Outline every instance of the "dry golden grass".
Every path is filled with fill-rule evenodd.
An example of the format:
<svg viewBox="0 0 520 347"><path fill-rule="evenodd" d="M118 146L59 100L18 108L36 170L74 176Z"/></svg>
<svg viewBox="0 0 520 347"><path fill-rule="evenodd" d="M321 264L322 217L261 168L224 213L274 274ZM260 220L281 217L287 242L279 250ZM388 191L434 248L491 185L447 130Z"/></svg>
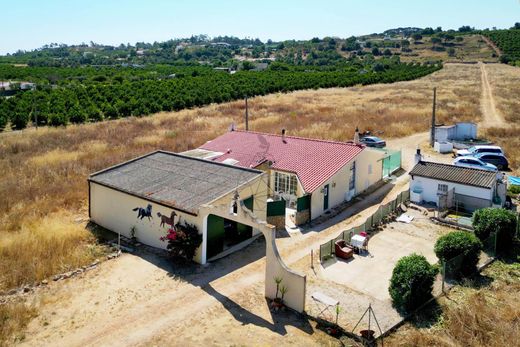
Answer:
<svg viewBox="0 0 520 347"><path fill-rule="evenodd" d="M440 302L443 312L439 323L430 328L417 329L410 325L406 325L384 342L391 346L412 346L479 347L484 346L489 347L520 346L520 304L517 298L520 293L520 264L507 265L498 261L483 273L493 279L490 285L485 285L481 288L474 289L470 287L458 286L451 291L448 298L443 298Z"/></svg>
<svg viewBox="0 0 520 347"><path fill-rule="evenodd" d="M18 231L7 233L0 240L0 268L14 270L4 272L1 278L0 289L10 288L16 285L35 282L52 275L74 269L100 256L100 248L95 246L94 237L85 229L84 225L70 223L70 216L60 213L35 220L25 222Z"/></svg>
<svg viewBox="0 0 520 347"><path fill-rule="evenodd" d="M505 151L510 163L514 175L520 175L520 83L520 68L501 64L490 64L485 66L488 72L488 77L497 110L500 114L510 125L505 128L488 128L483 135L500 145Z"/></svg>
<svg viewBox="0 0 520 347"><path fill-rule="evenodd" d="M32 318L33 318L37 315L35 307L21 302L7 303L9 304L0 305L0 347L12 345L15 342L23 340L24 337L22 332Z"/></svg>

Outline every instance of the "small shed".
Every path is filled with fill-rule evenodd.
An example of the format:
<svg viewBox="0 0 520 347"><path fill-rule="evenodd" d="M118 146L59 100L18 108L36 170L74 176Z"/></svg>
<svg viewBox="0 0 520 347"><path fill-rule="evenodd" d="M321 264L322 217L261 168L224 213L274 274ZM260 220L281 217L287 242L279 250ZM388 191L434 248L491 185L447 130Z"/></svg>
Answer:
<svg viewBox="0 0 520 347"><path fill-rule="evenodd" d="M435 127L435 141L442 143L443 142L462 141L466 141L477 138L477 126L475 123L467 122L460 122L453 125L441 125Z"/></svg>
<svg viewBox="0 0 520 347"><path fill-rule="evenodd" d="M420 161L410 172L411 179L410 188L411 201L415 203L431 203L442 209L456 207L472 212L476 209L495 206L499 207L503 205L505 201L506 187L501 173L434 162Z"/></svg>
<svg viewBox="0 0 520 347"><path fill-rule="evenodd" d="M160 240L166 235L169 228L174 228L177 223L194 225L203 236L203 241L196 254L194 260L202 264L224 252L239 249L260 232L252 226L240 223L221 215L207 214L208 206L225 206L232 214L238 202L254 213L258 219L266 221L267 177L262 171L219 163L163 151L157 151L95 173L89 177L89 215L91 221L105 228L131 238L134 233L138 241L144 244L165 249L168 243Z"/></svg>

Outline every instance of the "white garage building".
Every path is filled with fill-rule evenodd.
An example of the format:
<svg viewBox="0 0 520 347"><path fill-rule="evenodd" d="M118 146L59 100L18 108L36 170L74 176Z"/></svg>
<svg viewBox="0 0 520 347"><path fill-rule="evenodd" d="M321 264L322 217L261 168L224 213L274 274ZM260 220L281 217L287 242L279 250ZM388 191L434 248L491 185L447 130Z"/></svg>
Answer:
<svg viewBox="0 0 520 347"><path fill-rule="evenodd" d="M201 209L207 212L207 206L227 206L231 209L236 208L233 203L237 201L252 211L259 220L266 220L267 176L262 171L203 160L163 151L157 151L93 174L88 178L89 190L89 214L91 221L105 228L131 238L133 232L139 242L152 246L165 249L168 242L161 241L168 229L179 223L188 223L195 226L203 236L203 241L196 254L194 260L202 264L231 248L236 249L260 232L255 228L221 216L199 213Z"/></svg>

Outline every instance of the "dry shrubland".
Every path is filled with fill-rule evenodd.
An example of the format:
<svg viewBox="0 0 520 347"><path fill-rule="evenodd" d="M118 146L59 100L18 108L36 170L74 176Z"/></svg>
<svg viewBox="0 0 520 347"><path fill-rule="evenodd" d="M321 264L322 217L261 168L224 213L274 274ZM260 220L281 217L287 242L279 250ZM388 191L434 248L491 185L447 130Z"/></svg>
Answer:
<svg viewBox="0 0 520 347"><path fill-rule="evenodd" d="M447 297L440 300L440 304L443 312L438 323L429 328L415 328L410 324L406 325L384 342L392 346L409 346L476 347L485 346L489 347L518 346L520 342L520 304L517 298L520 293L520 264L507 265L498 261L485 271L482 281L491 280L491 284L485 284L480 288L476 286L456 286Z"/></svg>

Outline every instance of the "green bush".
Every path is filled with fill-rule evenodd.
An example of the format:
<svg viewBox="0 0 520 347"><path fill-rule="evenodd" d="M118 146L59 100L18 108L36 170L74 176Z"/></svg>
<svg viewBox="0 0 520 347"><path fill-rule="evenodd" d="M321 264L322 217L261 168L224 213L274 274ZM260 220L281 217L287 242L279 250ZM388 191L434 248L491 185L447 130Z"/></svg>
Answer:
<svg viewBox="0 0 520 347"><path fill-rule="evenodd" d="M397 263L394 269L390 283L389 292L394 306L401 310L408 311L415 309L432 297L432 288L438 269L434 266L429 264L425 257L414 253L408 256L401 258Z"/></svg>
<svg viewBox="0 0 520 347"><path fill-rule="evenodd" d="M482 248L482 244L478 238L473 233L462 231L453 231L439 238L436 243L434 249L436 256L443 262L448 262L446 267L453 271L452 275L456 277L461 277L470 275L474 273L479 259L480 252ZM452 259L461 255L460 264L457 268L452 268L451 265L456 261L450 262ZM458 265L459 261L456 262Z"/></svg>
<svg viewBox="0 0 520 347"><path fill-rule="evenodd" d="M489 208L485 208L476 211L473 215L473 224L475 235L482 241L486 240L490 235L492 233L497 232L497 250L507 250L511 245L512 240L516 233L517 215L513 212L505 209Z"/></svg>
<svg viewBox="0 0 520 347"><path fill-rule="evenodd" d="M510 185L508 189L509 192L515 195L520 194L520 185Z"/></svg>

